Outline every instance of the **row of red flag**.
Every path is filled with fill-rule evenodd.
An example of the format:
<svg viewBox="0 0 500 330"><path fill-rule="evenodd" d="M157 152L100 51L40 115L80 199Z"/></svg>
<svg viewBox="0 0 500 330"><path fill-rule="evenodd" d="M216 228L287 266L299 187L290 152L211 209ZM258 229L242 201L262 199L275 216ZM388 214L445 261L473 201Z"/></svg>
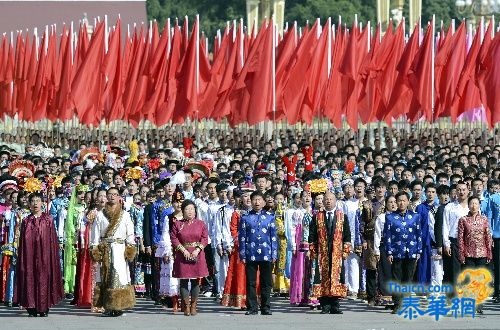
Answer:
<svg viewBox="0 0 500 330"><path fill-rule="evenodd" d="M425 35L418 23L409 37L405 37L404 21L395 28L390 25L383 35L378 24L373 34L369 24L363 28L356 23L349 29L342 25L334 26L329 18L322 27L318 18L313 26L300 29L295 24L279 36L272 21L264 22L258 32L245 33L242 21L230 25L214 39L213 52L209 55L207 38L200 35L197 17L189 34L186 18L182 27L167 21L162 33L155 21L148 29L143 26L123 34L120 20L110 29L105 20L97 23L90 37L85 24L81 24L77 32L65 26L58 35L54 26L40 37L19 33L14 37L3 36L0 46L0 115L33 122L44 119L65 121L77 116L82 124L98 126L102 121L124 120L135 126L144 119L158 126L181 123L187 118L220 120L226 118L231 125L246 123L252 125L266 120L311 123L314 118L326 118L339 128L344 118L351 127L356 129L359 123L405 118L413 122L422 118L432 122L439 118L450 117L454 123L463 112L483 107L490 127L500 120L500 98L496 97L500 90L500 33L495 32L491 21L486 30L481 22L474 36L463 21L455 31L454 25L435 33L433 23L428 24Z"/></svg>

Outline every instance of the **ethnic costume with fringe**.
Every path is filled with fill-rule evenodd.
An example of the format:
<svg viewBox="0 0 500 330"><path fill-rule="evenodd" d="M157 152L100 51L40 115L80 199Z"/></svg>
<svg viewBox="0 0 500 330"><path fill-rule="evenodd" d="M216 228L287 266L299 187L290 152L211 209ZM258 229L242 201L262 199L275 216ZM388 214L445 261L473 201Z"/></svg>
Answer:
<svg viewBox="0 0 500 330"><path fill-rule="evenodd" d="M121 311L125 309L133 308L135 304L135 297L134 288L131 284L129 266L129 262L133 261L136 253L135 244L134 226L131 220L129 213L118 207L114 210L110 210L108 205L103 212L99 212L94 223L92 233L92 249L91 253L94 260L100 262L100 267L97 277L97 281L95 289L93 306L98 307L103 307L109 311Z"/></svg>
<svg viewBox="0 0 500 330"><path fill-rule="evenodd" d="M4 256L10 256L10 263L9 268L5 270L7 274L5 292L5 297L1 297L4 302L10 306L13 302L13 297L15 284L16 268L17 257L21 225L23 220L30 215L30 211L22 208L17 208L17 209L6 212L6 220L11 221L8 225L8 243L2 247L2 249Z"/></svg>
<svg viewBox="0 0 500 330"><path fill-rule="evenodd" d="M329 212L324 211L320 212L314 217L310 227L309 239L311 255L311 259L316 259L316 268L314 274L315 277L313 287L314 296L320 297L320 302L322 307L326 305L332 306L338 303L338 298L345 298L347 294L347 287L345 284L345 277L343 263L345 257L349 250L351 241L349 223L347 217L341 210L337 209ZM331 212L331 216L330 225L326 215Z"/></svg>

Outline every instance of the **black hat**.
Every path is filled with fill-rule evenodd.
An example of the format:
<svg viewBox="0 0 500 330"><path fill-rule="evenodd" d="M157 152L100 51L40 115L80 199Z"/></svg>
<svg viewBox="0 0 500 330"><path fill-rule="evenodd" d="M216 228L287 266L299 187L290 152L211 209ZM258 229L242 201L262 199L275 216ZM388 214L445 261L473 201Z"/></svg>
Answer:
<svg viewBox="0 0 500 330"><path fill-rule="evenodd" d="M172 164L179 165L179 161L175 159L168 159L166 162L166 164L167 166Z"/></svg>

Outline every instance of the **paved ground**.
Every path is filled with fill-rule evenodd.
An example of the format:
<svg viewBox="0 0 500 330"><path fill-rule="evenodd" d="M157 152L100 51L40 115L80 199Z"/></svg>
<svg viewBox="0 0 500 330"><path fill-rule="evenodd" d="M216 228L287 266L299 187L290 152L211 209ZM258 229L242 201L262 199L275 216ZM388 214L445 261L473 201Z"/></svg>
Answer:
<svg viewBox="0 0 500 330"><path fill-rule="evenodd" d="M341 306L344 311L344 315L322 315L307 308L291 307L284 299L278 298L273 299L273 316L245 316L244 312L219 306L212 299L203 298L200 304L200 315L193 317L186 317L179 313L175 315L168 311L155 307L150 301L140 300L134 310L119 318L106 318L82 309L76 309L65 301L51 310L49 317L45 318L29 318L25 312L17 308L0 307L0 330L7 330L14 329L18 330L31 329L43 330L61 329L66 330L89 329L200 329L236 329L260 329L378 329L500 329L500 304L496 305L491 303L485 304L485 315L474 318L455 319L447 317L439 321L426 317L410 321L404 319L400 316L392 315L381 307L369 308L366 304L359 301L342 301Z"/></svg>

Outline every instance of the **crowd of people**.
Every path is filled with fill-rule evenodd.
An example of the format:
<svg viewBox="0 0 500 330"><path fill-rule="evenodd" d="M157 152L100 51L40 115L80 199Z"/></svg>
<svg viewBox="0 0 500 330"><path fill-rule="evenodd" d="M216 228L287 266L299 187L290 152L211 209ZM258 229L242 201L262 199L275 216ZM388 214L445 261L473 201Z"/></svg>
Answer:
<svg viewBox="0 0 500 330"><path fill-rule="evenodd" d="M225 136L223 129L202 131L198 141L186 132L146 131L89 134L83 131L57 137L41 132L23 132L20 138L4 133L0 134L0 249L0 300L8 306L22 306L32 316L47 316L51 307L66 299L76 307L87 308L106 316L121 316L124 310L133 309L138 296L186 315L196 315L199 296L212 297L225 306L246 310L246 315L272 315L272 296L289 298L290 304L320 310L324 314L342 314L340 302L344 298L364 300L368 306L384 306L396 313L401 307L403 296L389 291L388 283L417 283L425 285L454 284L462 268L488 267L494 274L494 303L500 303L500 148L495 142L497 131L488 136L479 130L401 130L386 128L356 133L349 130L279 130L268 140L256 130L233 130Z"/></svg>

